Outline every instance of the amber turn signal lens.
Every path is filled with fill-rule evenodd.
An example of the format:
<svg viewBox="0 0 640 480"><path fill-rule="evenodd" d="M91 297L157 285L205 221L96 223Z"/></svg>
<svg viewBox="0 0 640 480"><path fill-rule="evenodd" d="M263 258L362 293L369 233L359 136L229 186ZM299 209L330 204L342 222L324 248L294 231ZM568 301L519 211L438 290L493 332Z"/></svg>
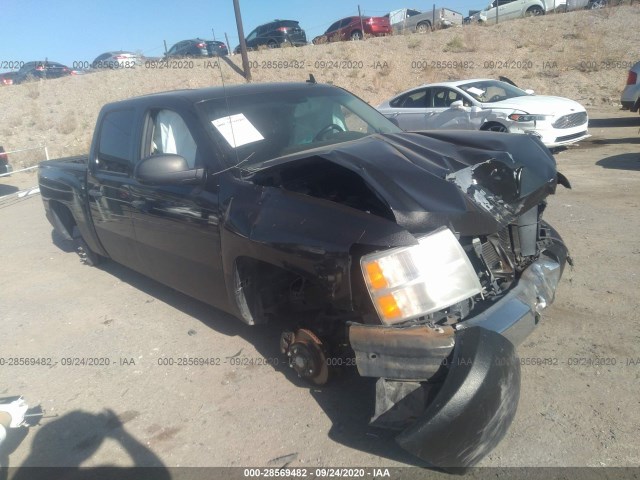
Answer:
<svg viewBox="0 0 640 480"><path fill-rule="evenodd" d="M378 298L378 302L380 311L386 319L391 319L396 318L401 316L401 311L393 295L386 295Z"/></svg>
<svg viewBox="0 0 640 480"><path fill-rule="evenodd" d="M366 269L370 284L373 288L377 290L382 289L387 287L387 281L377 261L374 261L366 264Z"/></svg>

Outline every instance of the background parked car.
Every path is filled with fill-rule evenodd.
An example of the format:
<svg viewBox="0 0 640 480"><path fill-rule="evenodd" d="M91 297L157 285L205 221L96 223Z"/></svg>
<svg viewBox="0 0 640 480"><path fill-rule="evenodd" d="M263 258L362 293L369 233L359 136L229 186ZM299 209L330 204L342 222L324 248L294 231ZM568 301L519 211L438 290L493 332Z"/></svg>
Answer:
<svg viewBox="0 0 640 480"><path fill-rule="evenodd" d="M404 8L392 11L384 16L389 19L393 33L415 32L424 33L431 31L434 28L447 28L453 26L462 25L464 16L460 13L447 8L439 8L425 12L421 12L417 10Z"/></svg>
<svg viewBox="0 0 640 480"><path fill-rule="evenodd" d="M44 61L34 61L25 63L18 71L13 80L13 84L19 84L29 80L52 79L58 78L70 75L74 73L70 68L62 64L46 60Z"/></svg>
<svg viewBox="0 0 640 480"><path fill-rule="evenodd" d="M7 72L0 74L0 85L12 85L17 74L17 72Z"/></svg>
<svg viewBox="0 0 640 480"><path fill-rule="evenodd" d="M218 56L224 56L228 55L228 47L224 42L212 40L213 41L206 41L206 46L208 53L209 57Z"/></svg>
<svg viewBox="0 0 640 480"><path fill-rule="evenodd" d="M406 91L379 105L377 109L403 129L408 131L438 129L482 130L512 133L525 133L539 137L546 146L553 148L574 143L589 137L587 128L588 116L584 107L575 101L560 97L533 95L532 91L525 91L505 82L491 79L475 79L469 80L425 85Z"/></svg>
<svg viewBox="0 0 640 480"><path fill-rule="evenodd" d="M247 49L254 50L261 46L272 48L280 47L284 45L301 46L308 44L305 31L299 26L299 22L294 20L276 20L259 26L250 32L245 39ZM234 53L240 53L240 47L239 45L234 48Z"/></svg>
<svg viewBox="0 0 640 480"><path fill-rule="evenodd" d="M12 169L9 163L8 156L5 152L3 146L0 146L0 174L8 173L12 171Z"/></svg>
<svg viewBox="0 0 640 480"><path fill-rule="evenodd" d="M314 38L312 43L318 44L337 41L358 40L362 39L366 35L379 36L388 35L392 32L389 19L388 17L365 17L354 16L344 18L335 22L321 35Z"/></svg>
<svg viewBox="0 0 640 480"><path fill-rule="evenodd" d="M544 15L547 10L553 8L550 3L539 0L498 0L493 0L493 2L475 16L479 21L486 23L495 23L496 19L496 9L498 16L498 21L510 20L527 16L535 16Z"/></svg>
<svg viewBox="0 0 640 480"><path fill-rule="evenodd" d="M108 69L127 68L132 68L142 64L143 60L142 56L132 52L122 51L113 51L111 52L106 52L95 58L91 65L91 68L95 69L110 68Z"/></svg>
<svg viewBox="0 0 640 480"><path fill-rule="evenodd" d="M228 54L228 50L226 46L223 42L213 41L198 38L194 39L181 41L173 45L168 51L165 56L166 58L173 57L200 57L223 56Z"/></svg>
<svg viewBox="0 0 640 480"><path fill-rule="evenodd" d="M629 70L626 85L621 96L621 100L622 108L635 112L640 110L640 62L638 62Z"/></svg>

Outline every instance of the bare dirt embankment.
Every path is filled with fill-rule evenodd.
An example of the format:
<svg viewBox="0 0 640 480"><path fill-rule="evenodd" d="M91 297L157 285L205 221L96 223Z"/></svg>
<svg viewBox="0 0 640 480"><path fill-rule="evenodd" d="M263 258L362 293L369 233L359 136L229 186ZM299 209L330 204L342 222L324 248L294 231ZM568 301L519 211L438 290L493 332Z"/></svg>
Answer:
<svg viewBox="0 0 640 480"><path fill-rule="evenodd" d="M400 91L427 82L470 78L507 76L524 88L534 89L537 93L567 96L589 106L617 104L629 67L640 58L640 4L593 11L582 11L506 22L493 26L473 25L430 33L370 39L360 42L343 42L324 45L250 52L253 81L301 81L313 73L317 80L344 87L374 105ZM170 69L145 67L124 71L110 71L29 84L0 88L0 142L7 150L46 144L52 157L86 153L97 115L103 103L144 94L175 89L200 87L243 82L243 78L226 62L194 60L192 69L187 62L172 65ZM13 162L17 168L36 163L44 154L40 151L15 155ZM236 66L242 65L239 55L227 58Z"/></svg>

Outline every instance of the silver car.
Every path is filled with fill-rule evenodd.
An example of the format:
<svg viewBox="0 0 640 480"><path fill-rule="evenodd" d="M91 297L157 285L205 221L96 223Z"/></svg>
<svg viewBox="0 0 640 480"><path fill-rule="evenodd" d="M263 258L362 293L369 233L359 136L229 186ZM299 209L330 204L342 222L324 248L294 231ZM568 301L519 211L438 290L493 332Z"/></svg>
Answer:
<svg viewBox="0 0 640 480"><path fill-rule="evenodd" d="M638 111L640 107L640 62L637 62L628 72L627 82L621 96L621 100L622 108L634 112Z"/></svg>
<svg viewBox="0 0 640 480"><path fill-rule="evenodd" d="M133 68L142 64L143 60L141 56L133 52L121 51L112 51L110 52L106 52L98 56L91 64L91 68L96 69L124 69Z"/></svg>
<svg viewBox="0 0 640 480"><path fill-rule="evenodd" d="M575 143L588 137L588 114L582 105L570 99L552 96L535 95L531 90L523 90L505 82L489 79L473 79L461 81L447 82L423 85L401 93L376 107L384 115L406 131L441 129L480 130L528 134L536 136L550 149Z"/></svg>

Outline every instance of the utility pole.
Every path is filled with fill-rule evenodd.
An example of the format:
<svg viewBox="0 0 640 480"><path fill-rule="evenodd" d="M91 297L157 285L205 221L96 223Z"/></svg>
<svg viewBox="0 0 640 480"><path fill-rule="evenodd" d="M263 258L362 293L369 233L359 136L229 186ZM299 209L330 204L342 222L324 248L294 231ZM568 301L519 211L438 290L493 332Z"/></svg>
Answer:
<svg viewBox="0 0 640 480"><path fill-rule="evenodd" d="M242 59L243 68L245 79L249 82L252 80L251 76L250 67L247 54L246 43L244 34L242 21L240 9L239 4L239 0L233 0L235 14L237 27L240 43L240 47Z"/></svg>
<svg viewBox="0 0 640 480"><path fill-rule="evenodd" d="M364 30L363 19L361 12L360 5L358 5L358 10L361 27L362 40L363 38L364 40L364 34L365 34Z"/></svg>
<svg viewBox="0 0 640 480"><path fill-rule="evenodd" d="M499 16L498 10L499 11L500 0L496 0L496 24L498 24Z"/></svg>

